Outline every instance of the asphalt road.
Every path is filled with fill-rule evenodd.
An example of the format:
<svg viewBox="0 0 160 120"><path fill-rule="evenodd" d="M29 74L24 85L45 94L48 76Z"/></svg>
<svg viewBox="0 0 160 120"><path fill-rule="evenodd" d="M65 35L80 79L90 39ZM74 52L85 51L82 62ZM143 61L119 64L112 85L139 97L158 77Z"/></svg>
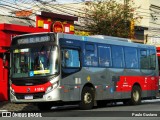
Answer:
<svg viewBox="0 0 160 120"><path fill-rule="evenodd" d="M124 105L120 102L116 104L109 104L106 106L101 108L95 107L94 109L88 110L79 110L78 106L74 105L70 106L66 106L52 107L52 109L48 111L39 111L38 109L34 111L33 111L30 109L29 108L27 112L26 110L27 110L26 108L17 112L20 113L26 112L29 113L40 113L42 116L42 118L35 118L33 119L39 120L46 120L44 119L51 120L135 120L133 119L140 120L159 120L160 118L160 99L155 99L157 100L149 100L143 101L141 105L133 106L126 106ZM17 120L21 118L19 118L12 118L12 120ZM23 118L26 119L31 119L33 118ZM30 107L32 106L27 106Z"/></svg>
<svg viewBox="0 0 160 120"><path fill-rule="evenodd" d="M101 108L97 107L93 108L95 109L87 110L79 110L78 106L70 106L52 107L53 108L49 111L41 111L43 116L50 117L95 117L118 117L116 118L123 117L150 117L150 118L154 116L154 117L158 116L160 120L160 99L155 99L157 100L148 100L142 101L142 103L141 105L133 106L126 106L122 104L124 103L119 102L116 104L109 104L106 106Z"/></svg>

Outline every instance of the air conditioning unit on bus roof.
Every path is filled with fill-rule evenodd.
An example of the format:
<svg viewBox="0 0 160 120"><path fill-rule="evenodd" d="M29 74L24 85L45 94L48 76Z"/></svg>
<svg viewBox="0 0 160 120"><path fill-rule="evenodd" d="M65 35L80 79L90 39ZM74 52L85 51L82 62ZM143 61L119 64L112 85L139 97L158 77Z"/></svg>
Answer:
<svg viewBox="0 0 160 120"><path fill-rule="evenodd" d="M117 37L110 36L100 35L93 35L89 37L99 38L101 39L110 40L121 41L128 42L132 42L130 39Z"/></svg>

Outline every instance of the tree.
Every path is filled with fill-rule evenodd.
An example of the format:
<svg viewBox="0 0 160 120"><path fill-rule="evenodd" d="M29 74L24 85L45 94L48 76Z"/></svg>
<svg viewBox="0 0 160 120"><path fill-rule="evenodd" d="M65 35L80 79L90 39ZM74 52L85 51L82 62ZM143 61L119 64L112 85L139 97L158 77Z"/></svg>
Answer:
<svg viewBox="0 0 160 120"><path fill-rule="evenodd" d="M93 34L97 34L113 36L122 37L127 37L127 38L131 36L130 27L130 22L136 21L139 19L141 19L141 17L136 15L136 17L135 18L134 11L139 7L134 7L134 5L133 1L129 0L127 0L126 5L124 1L123 3L117 2L119 0L95 0L92 2L88 2L85 8L85 11L84 24L87 30L88 30ZM132 27L133 29L133 26Z"/></svg>

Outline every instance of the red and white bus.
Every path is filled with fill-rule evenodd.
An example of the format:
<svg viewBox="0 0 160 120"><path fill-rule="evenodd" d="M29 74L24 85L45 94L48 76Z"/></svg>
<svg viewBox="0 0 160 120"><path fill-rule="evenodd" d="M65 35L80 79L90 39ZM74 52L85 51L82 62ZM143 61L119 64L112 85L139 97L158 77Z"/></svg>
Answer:
<svg viewBox="0 0 160 120"><path fill-rule="evenodd" d="M11 101L17 103L36 103L39 109L49 109L53 105L59 105L60 103L67 104L76 104L78 103L81 109L91 109L96 103L101 106L106 104L109 101L121 101L135 105L140 104L142 99L155 98L158 92L158 62L156 54L156 47L142 44L134 43L126 41L128 39L114 37L104 36L102 38L87 36L79 36L60 33L54 33L40 33L17 36L12 39L11 50L10 93Z"/></svg>

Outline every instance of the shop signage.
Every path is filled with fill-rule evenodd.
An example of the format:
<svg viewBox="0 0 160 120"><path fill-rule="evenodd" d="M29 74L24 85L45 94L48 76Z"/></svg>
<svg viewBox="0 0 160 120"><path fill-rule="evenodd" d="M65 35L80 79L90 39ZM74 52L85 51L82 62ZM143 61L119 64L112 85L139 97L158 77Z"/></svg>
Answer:
<svg viewBox="0 0 160 120"><path fill-rule="evenodd" d="M54 22L51 26L51 31L57 33L63 33L64 31L64 27L62 22L58 21Z"/></svg>

